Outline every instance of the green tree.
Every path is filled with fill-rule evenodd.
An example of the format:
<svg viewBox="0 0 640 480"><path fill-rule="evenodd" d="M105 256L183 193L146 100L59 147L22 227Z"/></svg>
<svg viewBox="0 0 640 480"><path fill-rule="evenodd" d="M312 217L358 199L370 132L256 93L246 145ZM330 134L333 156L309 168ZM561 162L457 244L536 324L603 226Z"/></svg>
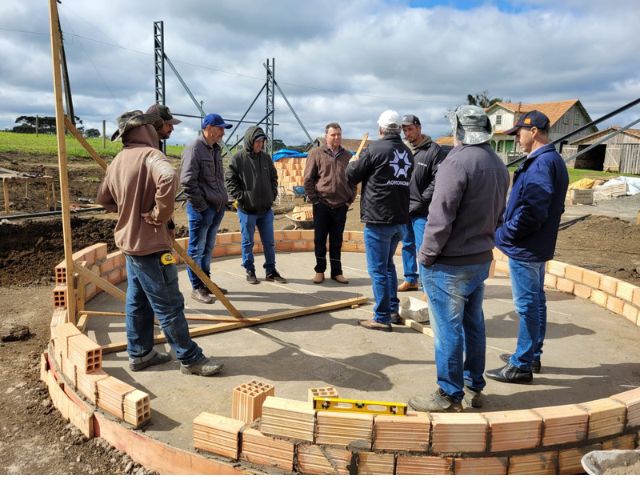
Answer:
<svg viewBox="0 0 640 480"><path fill-rule="evenodd" d="M469 105L475 105L479 106L483 108L487 108L495 103L504 101L503 99L498 97L492 98L490 96L488 90L485 90L480 93L474 95L470 94L467 95L467 100Z"/></svg>
<svg viewBox="0 0 640 480"><path fill-rule="evenodd" d="M50 133L54 134L56 131L56 121L55 117L49 116L30 116L24 115L16 118L15 122L17 126L13 127L12 131L19 133L36 133L36 121L37 123L39 133ZM78 130L82 132L84 129L82 120L75 115L75 119Z"/></svg>
<svg viewBox="0 0 640 480"><path fill-rule="evenodd" d="M101 135L99 130L94 128L90 128L85 131L85 137L90 138L96 138L101 136L99 135Z"/></svg>

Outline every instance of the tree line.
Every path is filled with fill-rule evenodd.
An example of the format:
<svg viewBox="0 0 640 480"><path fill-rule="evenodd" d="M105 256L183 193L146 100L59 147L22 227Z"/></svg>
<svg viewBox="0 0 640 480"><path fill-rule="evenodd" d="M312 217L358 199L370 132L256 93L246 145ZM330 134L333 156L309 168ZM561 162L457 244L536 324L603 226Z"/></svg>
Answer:
<svg viewBox="0 0 640 480"><path fill-rule="evenodd" d="M9 131L17 133L27 133L32 134L36 133L49 134L56 134L56 118L51 116L34 116L24 115L16 118L15 123L16 125ZM75 116L76 127L86 138L93 138L100 137L100 130L93 128L85 129L83 122L79 117Z"/></svg>

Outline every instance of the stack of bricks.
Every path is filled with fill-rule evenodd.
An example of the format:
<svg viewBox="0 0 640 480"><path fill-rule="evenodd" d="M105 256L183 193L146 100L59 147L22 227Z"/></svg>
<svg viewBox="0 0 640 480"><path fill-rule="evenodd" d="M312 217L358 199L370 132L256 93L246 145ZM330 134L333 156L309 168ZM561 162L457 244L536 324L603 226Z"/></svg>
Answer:
<svg viewBox="0 0 640 480"><path fill-rule="evenodd" d="M579 404L580 407L585 409L589 413L588 433L587 438L591 439L603 437L610 435L620 434L624 428L626 408L624 403L608 398L605 398Z"/></svg>
<svg viewBox="0 0 640 480"><path fill-rule="evenodd" d="M278 184L285 191L287 195L293 195L293 186L304 186L304 171L306 163L306 158L283 158L273 163L277 171L278 177Z"/></svg>
<svg viewBox="0 0 640 480"><path fill-rule="evenodd" d="M254 379L247 383L238 386L233 389L232 396L232 418L242 421L247 424L250 424L258 418L262 416L262 406L267 397L275 395L275 390L274 386Z"/></svg>
<svg viewBox="0 0 640 480"><path fill-rule="evenodd" d="M379 453L363 451L359 453L358 474L369 475L393 475L395 468L395 455L392 453Z"/></svg>
<svg viewBox="0 0 640 480"><path fill-rule="evenodd" d="M347 413L328 411L318 411L316 421L316 443L320 444L346 446L355 443L361 448L370 449L372 444L373 424L373 415L356 413Z"/></svg>
<svg viewBox="0 0 640 480"><path fill-rule="evenodd" d="M482 414L489 424L490 430L490 452L497 452L518 449L523 449L534 448L539 445L542 425L542 419L534 412L530 410L516 410L518 411L500 412L491 412Z"/></svg>
<svg viewBox="0 0 640 480"><path fill-rule="evenodd" d="M297 465L301 474L324 474L347 475L350 473L348 468L351 462L352 454L350 451L344 448L328 447L311 444L300 444L297 449Z"/></svg>
<svg viewBox="0 0 640 480"><path fill-rule="evenodd" d="M477 413L431 413L432 421L432 430L431 435L432 447L433 453L458 452L481 452L485 451L488 428L487 422L481 414Z"/></svg>
<svg viewBox="0 0 640 480"><path fill-rule="evenodd" d="M611 399L618 401L625 405L627 410L626 424L628 428L635 428L640 427L640 388L634 389L611 396Z"/></svg>
<svg viewBox="0 0 640 480"><path fill-rule="evenodd" d="M542 418L544 426L544 432L542 436L542 446L548 446L581 441L585 439L587 434L588 414L585 409L581 408L576 405L562 405L564 406L541 407L532 410Z"/></svg>
<svg viewBox="0 0 640 480"><path fill-rule="evenodd" d="M294 453L294 444L286 441L269 437L255 429L249 428L241 432L241 450L240 459L255 464L278 468L290 472L293 470Z"/></svg>
<svg viewBox="0 0 640 480"><path fill-rule="evenodd" d="M418 456L398 455L396 469L396 475L446 475L452 473L453 459L434 456Z"/></svg>
<svg viewBox="0 0 640 480"><path fill-rule="evenodd" d="M193 433L194 447L206 451L224 456L232 459L237 460L239 455L239 435L244 426L244 422L234 419L223 417L219 415L203 412L194 419L193 424Z"/></svg>
<svg viewBox="0 0 640 480"><path fill-rule="evenodd" d="M148 394L139 390L133 390L125 395L123 403L123 420L137 428L151 419L150 398Z"/></svg>
<svg viewBox="0 0 640 480"><path fill-rule="evenodd" d="M431 424L429 416L425 413L419 412L408 412L406 416L377 415L374 420L374 439L373 448L377 450L419 452L423 452L427 451L429 444L430 430Z"/></svg>
<svg viewBox="0 0 640 480"><path fill-rule="evenodd" d="M264 402L260 429L263 433L271 435L285 437L312 442L314 441L315 418L315 410L308 403L295 400L291 400L273 396L269 396Z"/></svg>
<svg viewBox="0 0 640 480"><path fill-rule="evenodd" d="M112 376L108 376L96 382L97 390L97 406L117 417L124 420L124 400L127 395L135 390L135 388Z"/></svg>

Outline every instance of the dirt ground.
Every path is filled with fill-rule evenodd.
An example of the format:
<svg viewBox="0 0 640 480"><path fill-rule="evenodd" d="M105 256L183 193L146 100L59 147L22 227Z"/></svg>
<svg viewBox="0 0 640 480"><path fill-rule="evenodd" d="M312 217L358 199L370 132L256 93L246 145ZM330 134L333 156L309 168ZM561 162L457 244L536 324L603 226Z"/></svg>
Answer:
<svg viewBox="0 0 640 480"><path fill-rule="evenodd" d="M0 331L3 337L12 331L23 334L21 341L0 341L0 416L3 420L0 430L0 474L103 474L150 473L100 440L86 440L79 431L65 422L51 404L45 386L39 380L39 359L49 340L49 322L52 310L53 268L64 258L61 220L55 219L0 223ZM560 231L555 259L578 265L640 285L640 226L612 217L599 216L595 207L592 215ZM113 215L97 214L90 216L74 217L72 221L73 249L77 250L97 242L106 242L113 251ZM102 173L91 161L70 161L70 188L71 202L81 204L94 198ZM56 159L49 157L29 157L3 153L0 157L0 167L25 172L56 175ZM24 185L11 190L11 213L44 211L45 202L42 187L35 183L25 189ZM347 230L360 230L359 206L355 205L348 215ZM238 231L238 221L234 212L227 212L220 231ZM184 208L178 206L175 217L178 228L177 237L186 236ZM276 216L276 229L293 228L292 222L281 213ZM18 331L15 327L27 327L30 334Z"/></svg>

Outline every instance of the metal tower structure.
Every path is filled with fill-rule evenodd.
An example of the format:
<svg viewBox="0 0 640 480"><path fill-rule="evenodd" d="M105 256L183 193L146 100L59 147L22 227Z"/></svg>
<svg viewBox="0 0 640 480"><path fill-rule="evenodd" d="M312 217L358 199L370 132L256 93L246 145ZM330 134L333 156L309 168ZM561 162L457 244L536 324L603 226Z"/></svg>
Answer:
<svg viewBox="0 0 640 480"><path fill-rule="evenodd" d="M155 77L155 101L159 104L165 104L165 66L164 43L164 28L163 21L154 22L154 55Z"/></svg>
<svg viewBox="0 0 640 480"><path fill-rule="evenodd" d="M266 81L265 85L266 91L266 98L265 127L267 138L266 152L271 156L273 155L274 133L275 105L275 58L271 58L271 62L268 58L266 64Z"/></svg>

